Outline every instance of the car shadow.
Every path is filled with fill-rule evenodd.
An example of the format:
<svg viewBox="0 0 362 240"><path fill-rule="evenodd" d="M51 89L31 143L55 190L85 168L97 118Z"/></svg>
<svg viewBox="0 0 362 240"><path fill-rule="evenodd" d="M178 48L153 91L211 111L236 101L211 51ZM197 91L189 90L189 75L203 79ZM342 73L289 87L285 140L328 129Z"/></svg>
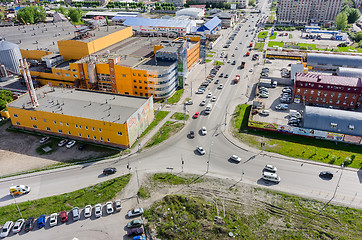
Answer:
<svg viewBox="0 0 362 240"><path fill-rule="evenodd" d="M331 178L327 177L319 176L320 179L327 181L331 181L333 178L334 177Z"/></svg>
<svg viewBox="0 0 362 240"><path fill-rule="evenodd" d="M6 195L0 198L0 202L8 201L12 199L12 197L9 193L8 195ZM15 197L16 199L16 196Z"/></svg>
<svg viewBox="0 0 362 240"><path fill-rule="evenodd" d="M279 184L274 182L263 180L265 179L261 178L259 180L258 178L257 184L265 186L273 186Z"/></svg>
<svg viewBox="0 0 362 240"><path fill-rule="evenodd" d="M230 157L228 160L229 163L235 164L239 164L240 163L236 161L231 159Z"/></svg>
<svg viewBox="0 0 362 240"><path fill-rule="evenodd" d="M199 151L195 149L194 152L194 154L199 156L203 156L202 153L201 155ZM205 155L205 154L204 153L204 155Z"/></svg>
<svg viewBox="0 0 362 240"><path fill-rule="evenodd" d="M99 178L107 177L107 175L105 175L102 173L98 175L98 179Z"/></svg>

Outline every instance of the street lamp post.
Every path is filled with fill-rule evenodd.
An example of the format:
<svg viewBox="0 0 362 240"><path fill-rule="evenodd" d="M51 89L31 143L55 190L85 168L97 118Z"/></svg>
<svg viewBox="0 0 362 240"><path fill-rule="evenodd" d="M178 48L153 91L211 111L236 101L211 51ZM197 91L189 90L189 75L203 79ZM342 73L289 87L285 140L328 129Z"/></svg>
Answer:
<svg viewBox="0 0 362 240"><path fill-rule="evenodd" d="M209 171L210 161L211 154L211 150L213 145L213 140L210 145L209 155L208 158L207 165L207 169L206 173L210 172Z"/></svg>
<svg viewBox="0 0 362 240"><path fill-rule="evenodd" d="M14 202L21 217L22 219L23 217L21 213L20 209L15 199L14 194L10 194L13 198Z"/></svg>

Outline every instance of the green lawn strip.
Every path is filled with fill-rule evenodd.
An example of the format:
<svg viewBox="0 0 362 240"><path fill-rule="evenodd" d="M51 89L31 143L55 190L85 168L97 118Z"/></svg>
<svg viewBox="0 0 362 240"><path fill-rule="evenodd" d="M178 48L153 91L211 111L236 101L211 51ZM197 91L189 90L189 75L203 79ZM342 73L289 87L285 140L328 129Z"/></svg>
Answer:
<svg viewBox="0 0 362 240"><path fill-rule="evenodd" d="M145 147L148 148L158 144L166 140L170 137L175 134L179 131L184 127L184 123L167 121L166 122L160 129L160 132L156 133L147 143Z"/></svg>
<svg viewBox="0 0 362 240"><path fill-rule="evenodd" d="M142 138L144 136L156 126L169 114L169 111L159 111L155 116L153 121L145 130L141 135L140 138Z"/></svg>
<svg viewBox="0 0 362 240"><path fill-rule="evenodd" d="M269 39L272 40L276 39L277 35L277 32L274 32L273 35L271 35Z"/></svg>
<svg viewBox="0 0 362 240"><path fill-rule="evenodd" d="M233 116L232 123L235 130L233 132L235 137L253 147L261 149L261 142L265 142L263 150L276 153L283 155L292 157L312 160L336 165L340 165L344 162L346 158L351 158L353 159L352 163L348 165L348 167L357 168L362 168L362 148L357 145L342 143L337 143L330 141L311 138L295 135L284 134L279 132L275 132L260 130L252 130L247 128L247 123L250 110L251 109L249 105L238 105L235 110Z"/></svg>
<svg viewBox="0 0 362 240"><path fill-rule="evenodd" d="M259 196L255 199L246 201L246 203L236 197L232 198L221 199L216 196L211 199L206 200L201 191L198 195L168 195L145 210L143 217L147 219L147 226L156 229L157 237L161 239L227 239L230 232L238 239L248 239L253 240L266 239L286 239L358 239L361 234L362 222L362 211L341 206L325 205L325 203L273 191L253 188L249 194Z"/></svg>
<svg viewBox="0 0 362 240"><path fill-rule="evenodd" d="M292 34L289 34L289 39L292 39L293 38Z"/></svg>
<svg viewBox="0 0 362 240"><path fill-rule="evenodd" d="M114 178L92 186L68 193L24 202L18 203L19 208L22 214L24 219L26 219L31 216L37 217L43 214L48 215L65 210L70 210L74 207L82 208L88 204L93 205L100 203L104 203L115 198L117 194L127 185L132 175L128 174L120 177ZM20 218L20 217L15 204L11 204L11 205L0 207L0 222L4 223L7 221L15 221Z"/></svg>
<svg viewBox="0 0 362 240"><path fill-rule="evenodd" d="M171 117L171 119L180 120L188 120L189 116L189 115L183 113L177 112L175 112Z"/></svg>
<svg viewBox="0 0 362 240"><path fill-rule="evenodd" d="M152 176L152 180L156 183L165 183L171 185L189 184L195 182L196 179L198 182L202 180L195 177L183 177L179 176L169 173L157 173Z"/></svg>
<svg viewBox="0 0 362 240"><path fill-rule="evenodd" d="M302 43L298 43L298 46L303 47L305 47L311 50L319 50L317 49L315 44Z"/></svg>
<svg viewBox="0 0 362 240"><path fill-rule="evenodd" d="M346 47L337 47L339 53L340 52L353 52L351 53L355 52L362 53L362 48Z"/></svg>
<svg viewBox="0 0 362 240"><path fill-rule="evenodd" d="M214 61L213 65L224 65L224 63L219 61Z"/></svg>
<svg viewBox="0 0 362 240"><path fill-rule="evenodd" d="M180 99L183 93L184 93L184 89L180 89L176 91L171 97L167 99L167 103L170 104L172 104L177 103Z"/></svg>
<svg viewBox="0 0 362 240"><path fill-rule="evenodd" d="M268 32L269 31L263 31L258 34L258 38L263 39L267 38Z"/></svg>
<svg viewBox="0 0 362 240"><path fill-rule="evenodd" d="M146 187L142 186L141 186L137 194L139 198L143 199L147 199L151 196L150 193L150 189Z"/></svg>
<svg viewBox="0 0 362 240"><path fill-rule="evenodd" d="M217 52L211 51L209 51L209 53L214 54Z"/></svg>
<svg viewBox="0 0 362 240"><path fill-rule="evenodd" d="M259 51L263 51L264 45L266 43L261 42L263 43L258 42L256 44L255 42L254 49Z"/></svg>
<svg viewBox="0 0 362 240"><path fill-rule="evenodd" d="M205 59L205 63L211 62L213 60L207 59Z"/></svg>
<svg viewBox="0 0 362 240"><path fill-rule="evenodd" d="M273 41L269 41L268 46L269 47L283 47L284 46L284 42Z"/></svg>
<svg viewBox="0 0 362 240"><path fill-rule="evenodd" d="M213 57L213 55L212 54L208 54L205 56L209 57Z"/></svg>

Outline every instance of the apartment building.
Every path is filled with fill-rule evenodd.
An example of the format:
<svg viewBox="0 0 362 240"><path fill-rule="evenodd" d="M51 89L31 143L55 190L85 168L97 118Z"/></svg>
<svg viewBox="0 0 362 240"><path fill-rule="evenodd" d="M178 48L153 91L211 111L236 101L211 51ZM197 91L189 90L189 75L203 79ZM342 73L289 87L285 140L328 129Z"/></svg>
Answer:
<svg viewBox="0 0 362 240"><path fill-rule="evenodd" d="M294 87L294 102L318 106L323 106L327 107L331 106L343 109L353 109L358 107L360 98L362 93L362 78L336 76L332 75L322 75L307 73L296 73Z"/></svg>
<svg viewBox="0 0 362 240"><path fill-rule="evenodd" d="M336 17L341 10L343 0L280 0L279 2L277 20L281 23L303 24L314 23L325 23L334 22Z"/></svg>

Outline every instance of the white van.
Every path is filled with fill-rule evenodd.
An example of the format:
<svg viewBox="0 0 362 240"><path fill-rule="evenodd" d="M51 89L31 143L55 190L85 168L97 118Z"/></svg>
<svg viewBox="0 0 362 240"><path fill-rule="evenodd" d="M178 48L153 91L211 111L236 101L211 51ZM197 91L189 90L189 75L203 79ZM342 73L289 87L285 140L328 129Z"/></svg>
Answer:
<svg viewBox="0 0 362 240"><path fill-rule="evenodd" d="M267 171L263 172L262 178L267 181L271 181L277 183L281 182L280 181L280 178L276 173L266 172Z"/></svg>
<svg viewBox="0 0 362 240"><path fill-rule="evenodd" d="M212 109L212 104L208 104L205 109L204 113L206 114L210 114L210 113Z"/></svg>

